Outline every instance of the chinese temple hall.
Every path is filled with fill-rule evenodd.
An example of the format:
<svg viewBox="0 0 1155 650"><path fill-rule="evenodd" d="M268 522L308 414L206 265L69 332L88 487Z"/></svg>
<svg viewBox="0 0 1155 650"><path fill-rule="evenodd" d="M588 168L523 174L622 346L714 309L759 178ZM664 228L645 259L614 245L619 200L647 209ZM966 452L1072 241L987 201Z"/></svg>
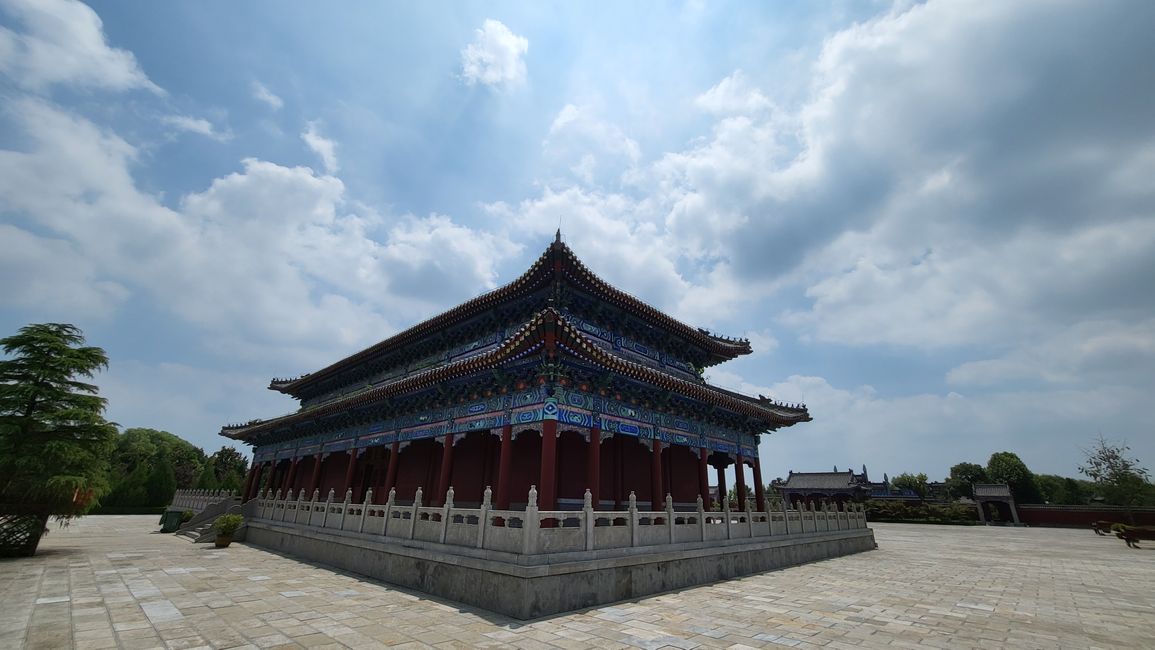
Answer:
<svg viewBox="0 0 1155 650"><path fill-rule="evenodd" d="M243 491L247 540L524 618L872 548L874 537L854 508L800 511L767 502L758 451L763 434L811 420L807 407L747 396L707 384L703 369L751 352L749 341L719 336L679 321L599 279L561 242L561 233L519 278L317 371L292 379L274 379L269 387L301 401L296 413L224 427L220 434L253 446L254 461ZM738 505L708 503L711 472L725 495L727 467L734 466ZM589 589L561 594L553 566L564 557L568 581L581 574Z"/></svg>

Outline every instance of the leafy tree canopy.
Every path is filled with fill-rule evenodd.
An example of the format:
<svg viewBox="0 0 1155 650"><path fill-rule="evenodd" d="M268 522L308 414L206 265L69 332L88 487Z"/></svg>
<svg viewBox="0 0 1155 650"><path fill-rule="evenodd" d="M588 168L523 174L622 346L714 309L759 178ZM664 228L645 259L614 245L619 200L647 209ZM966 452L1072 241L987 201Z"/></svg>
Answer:
<svg viewBox="0 0 1155 650"><path fill-rule="evenodd" d="M1100 436L1092 448L1084 451L1086 458L1084 464L1079 467L1079 471L1090 478L1096 485L1101 496L1110 504L1131 507L1142 505L1150 499L1151 489L1149 471L1140 465L1138 460L1130 457L1130 448L1124 443L1112 444Z"/></svg>
<svg viewBox="0 0 1155 650"><path fill-rule="evenodd" d="M985 468L979 464L967 462L961 462L951 467L949 476L946 482L946 486L949 496L956 499L964 497L973 499L973 483L987 483L989 479Z"/></svg>
<svg viewBox="0 0 1155 650"><path fill-rule="evenodd" d="M1009 486L1015 500L1019 503L1040 503L1042 499L1034 475L1020 458L1012 452L1005 451L993 453L988 462L986 470L990 481L996 483L1005 483Z"/></svg>
<svg viewBox="0 0 1155 650"><path fill-rule="evenodd" d="M903 473L891 479L891 485L900 489L909 489L919 496L920 499L925 499L928 492L928 476L924 473L915 474L909 473Z"/></svg>
<svg viewBox="0 0 1155 650"><path fill-rule="evenodd" d="M82 514L108 490L108 458L117 435L116 426L103 418L106 401L98 395L98 387L82 380L107 367L108 358L102 348L85 346L85 339L80 329L71 324L45 323L25 326L16 334L0 340L0 347L10 358L0 361L0 501L37 504L50 513L65 517Z"/></svg>
<svg viewBox="0 0 1155 650"><path fill-rule="evenodd" d="M146 428L128 428L119 436L113 456L113 465L125 475L129 474L142 464L151 467L162 454L171 465L179 489L193 488L205 464L206 460L203 450L169 432Z"/></svg>
<svg viewBox="0 0 1155 650"><path fill-rule="evenodd" d="M230 446L222 446L221 449L211 455L209 460L213 466L218 486L224 489L238 490L242 487L245 475L248 469L248 460L239 452Z"/></svg>

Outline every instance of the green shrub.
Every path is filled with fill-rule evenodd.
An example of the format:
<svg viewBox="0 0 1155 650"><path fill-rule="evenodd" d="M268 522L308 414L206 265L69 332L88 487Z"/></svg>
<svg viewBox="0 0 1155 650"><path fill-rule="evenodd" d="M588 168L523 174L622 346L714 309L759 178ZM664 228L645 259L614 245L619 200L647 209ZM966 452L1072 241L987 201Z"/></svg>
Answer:
<svg viewBox="0 0 1155 650"><path fill-rule="evenodd" d="M181 523L183 524L189 522L195 515L194 511L186 510L181 513Z"/></svg>
<svg viewBox="0 0 1155 650"><path fill-rule="evenodd" d="M213 522L213 528L217 530L219 535L226 536L231 536L243 525L244 521L243 517L239 514L225 514L220 516Z"/></svg>

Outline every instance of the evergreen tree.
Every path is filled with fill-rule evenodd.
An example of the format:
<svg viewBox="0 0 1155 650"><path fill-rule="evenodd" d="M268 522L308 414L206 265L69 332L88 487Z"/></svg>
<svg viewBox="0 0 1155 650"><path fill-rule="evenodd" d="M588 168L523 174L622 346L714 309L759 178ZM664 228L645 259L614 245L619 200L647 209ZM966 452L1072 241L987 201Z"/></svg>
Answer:
<svg viewBox="0 0 1155 650"><path fill-rule="evenodd" d="M217 478L214 461L210 458L205 464L194 486L197 489L216 490L221 488Z"/></svg>
<svg viewBox="0 0 1155 650"><path fill-rule="evenodd" d="M10 358L0 362L0 502L35 504L48 513L63 517L84 514L108 489L108 459L117 434L115 426L102 417L107 401L98 396L98 387L82 380L107 367L108 359L103 349L88 346L80 329L70 324L47 323L24 326L17 334L0 340L0 346Z"/></svg>
<svg viewBox="0 0 1155 650"><path fill-rule="evenodd" d="M177 483L174 471L166 453L162 452L155 459L148 480L146 488L147 492L148 506L156 507L169 505L177 488Z"/></svg>

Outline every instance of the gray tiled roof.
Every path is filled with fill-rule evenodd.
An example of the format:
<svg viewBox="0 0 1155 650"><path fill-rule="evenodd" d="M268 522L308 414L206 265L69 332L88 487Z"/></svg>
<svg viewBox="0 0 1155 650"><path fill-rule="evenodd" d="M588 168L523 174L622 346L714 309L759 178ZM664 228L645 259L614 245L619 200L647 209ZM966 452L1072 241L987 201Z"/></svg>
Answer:
<svg viewBox="0 0 1155 650"><path fill-rule="evenodd" d="M1010 498L1011 494L1008 484L974 484L973 487L975 497L995 497Z"/></svg>
<svg viewBox="0 0 1155 650"><path fill-rule="evenodd" d="M786 489L815 489L826 490L851 489L854 485L852 471L840 472L791 473L782 487Z"/></svg>

